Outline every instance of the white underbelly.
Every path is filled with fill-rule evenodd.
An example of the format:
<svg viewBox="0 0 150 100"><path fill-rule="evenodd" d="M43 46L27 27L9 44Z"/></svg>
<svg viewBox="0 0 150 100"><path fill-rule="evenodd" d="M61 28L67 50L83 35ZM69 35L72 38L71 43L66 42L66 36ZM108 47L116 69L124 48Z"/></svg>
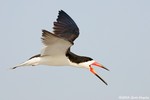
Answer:
<svg viewBox="0 0 150 100"><path fill-rule="evenodd" d="M39 64L42 65L55 66L66 66L70 65L70 63L67 58L66 56L42 56L44 57L40 57L40 61Z"/></svg>

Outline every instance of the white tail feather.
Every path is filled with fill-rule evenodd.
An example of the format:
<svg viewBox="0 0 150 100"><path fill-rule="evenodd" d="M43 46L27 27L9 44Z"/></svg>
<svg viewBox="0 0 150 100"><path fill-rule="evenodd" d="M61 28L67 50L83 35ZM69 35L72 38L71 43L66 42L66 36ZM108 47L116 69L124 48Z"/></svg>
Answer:
<svg viewBox="0 0 150 100"><path fill-rule="evenodd" d="M41 57L38 57L30 59L23 63L19 64L12 68L13 69L24 66L34 66L39 64L40 58Z"/></svg>

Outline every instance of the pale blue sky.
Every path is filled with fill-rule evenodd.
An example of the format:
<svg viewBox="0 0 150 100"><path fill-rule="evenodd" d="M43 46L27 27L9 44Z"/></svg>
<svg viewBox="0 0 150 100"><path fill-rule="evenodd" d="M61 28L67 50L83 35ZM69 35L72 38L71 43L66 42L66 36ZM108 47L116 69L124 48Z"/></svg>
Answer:
<svg viewBox="0 0 150 100"><path fill-rule="evenodd" d="M77 0L31 0L0 0L0 37L1 53L0 62L1 60L0 69L0 100L118 100L118 96L146 96L150 97L150 57L150 0ZM41 30L46 29L52 32L53 21L55 21L60 9L66 11L74 20L80 28L80 35L72 49L72 51L78 54L89 56L101 63L111 70L110 72L94 67L98 74L103 77L108 84L108 87L104 84L96 77L87 70L78 68L68 67L51 67L43 66L19 68L15 70L8 70L13 66L24 61L30 57L40 52L42 46L41 39Z"/></svg>

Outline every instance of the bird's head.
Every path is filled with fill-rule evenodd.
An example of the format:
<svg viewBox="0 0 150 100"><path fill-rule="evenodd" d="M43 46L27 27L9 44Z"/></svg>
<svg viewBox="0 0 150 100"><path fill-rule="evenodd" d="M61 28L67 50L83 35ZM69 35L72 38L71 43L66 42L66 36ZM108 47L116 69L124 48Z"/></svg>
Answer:
<svg viewBox="0 0 150 100"><path fill-rule="evenodd" d="M110 70L108 69L101 64L95 61L91 58L87 57L84 58L86 61L79 64L80 65L89 69L90 71L91 72L95 75L102 81L107 85L107 84L96 72L92 67L92 66L96 66L104 69L108 71Z"/></svg>

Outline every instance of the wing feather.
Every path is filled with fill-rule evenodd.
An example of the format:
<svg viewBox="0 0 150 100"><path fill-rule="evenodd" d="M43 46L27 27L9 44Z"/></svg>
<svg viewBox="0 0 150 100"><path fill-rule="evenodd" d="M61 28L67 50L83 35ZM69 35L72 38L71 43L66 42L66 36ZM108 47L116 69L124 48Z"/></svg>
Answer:
<svg viewBox="0 0 150 100"><path fill-rule="evenodd" d="M43 50L42 48L41 56L46 55L52 56L61 55L65 55L66 51L67 53L68 48L71 48L69 47L73 45L70 43L70 42L58 37L54 34L45 30L41 30L43 31L42 36L42 42L44 45Z"/></svg>
<svg viewBox="0 0 150 100"><path fill-rule="evenodd" d="M53 26L54 31L53 31L55 35L68 41L72 43L73 43L73 42L79 35L79 28L78 27L71 17L66 13L62 10L58 12L60 13L59 14L56 22L54 22L54 28Z"/></svg>

